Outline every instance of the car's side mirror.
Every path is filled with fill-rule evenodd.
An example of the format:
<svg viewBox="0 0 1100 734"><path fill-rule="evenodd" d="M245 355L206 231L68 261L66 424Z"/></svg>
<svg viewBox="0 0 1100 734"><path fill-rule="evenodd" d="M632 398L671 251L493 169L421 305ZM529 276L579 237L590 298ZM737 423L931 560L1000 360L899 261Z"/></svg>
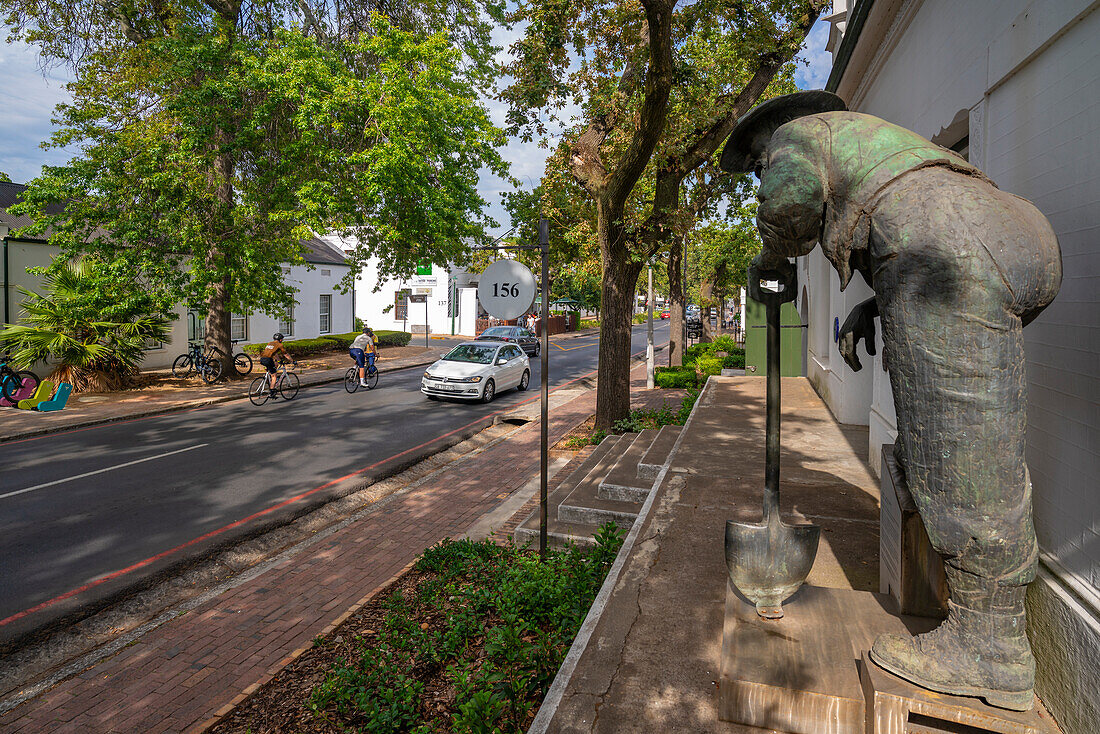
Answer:
<svg viewBox="0 0 1100 734"><path fill-rule="evenodd" d="M498 366L507 364L508 360L508 359L504 357L500 357L497 361Z"/></svg>

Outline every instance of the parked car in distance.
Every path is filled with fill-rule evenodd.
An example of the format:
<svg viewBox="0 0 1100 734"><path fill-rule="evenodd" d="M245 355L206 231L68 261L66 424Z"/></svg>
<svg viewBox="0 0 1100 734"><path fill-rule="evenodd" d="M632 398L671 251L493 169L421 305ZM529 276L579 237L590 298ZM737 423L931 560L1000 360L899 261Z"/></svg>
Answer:
<svg viewBox="0 0 1100 734"><path fill-rule="evenodd" d="M539 356L541 348L539 338L527 328L520 326L495 326L487 329L477 336L476 340L498 341L518 344L529 356Z"/></svg>
<svg viewBox="0 0 1100 734"><path fill-rule="evenodd" d="M669 309L661 310L660 317L662 320L669 319L671 315Z"/></svg>
<svg viewBox="0 0 1100 734"><path fill-rule="evenodd" d="M487 341L462 342L429 367L423 374L421 392L433 400L444 397L491 402L498 392L513 388L526 390L530 382L530 363L528 357L517 344Z"/></svg>

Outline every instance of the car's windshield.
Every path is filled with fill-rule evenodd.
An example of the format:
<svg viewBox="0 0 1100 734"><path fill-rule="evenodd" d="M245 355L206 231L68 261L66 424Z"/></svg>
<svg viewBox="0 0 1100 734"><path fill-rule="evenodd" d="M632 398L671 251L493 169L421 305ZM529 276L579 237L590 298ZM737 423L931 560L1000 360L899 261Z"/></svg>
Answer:
<svg viewBox="0 0 1100 734"><path fill-rule="evenodd" d="M449 361L464 362L482 364L490 364L497 349L496 346L469 344L460 344L453 349L442 359Z"/></svg>
<svg viewBox="0 0 1100 734"><path fill-rule="evenodd" d="M511 332L511 327L492 327L482 332L480 336L484 337L503 336L508 336Z"/></svg>

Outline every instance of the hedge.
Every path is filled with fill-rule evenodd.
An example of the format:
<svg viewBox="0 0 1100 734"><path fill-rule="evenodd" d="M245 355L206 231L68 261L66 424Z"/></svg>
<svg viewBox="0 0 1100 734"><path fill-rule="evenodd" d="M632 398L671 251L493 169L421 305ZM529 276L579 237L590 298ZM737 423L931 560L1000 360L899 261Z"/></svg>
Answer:
<svg viewBox="0 0 1100 734"><path fill-rule="evenodd" d="M654 377L654 383L657 387L677 389L678 388L694 388L698 385L697 375L694 368L690 367L656 367Z"/></svg>
<svg viewBox="0 0 1100 734"><path fill-rule="evenodd" d="M294 357L305 356L328 351L336 351L347 349L355 338L360 335L358 331L345 334L327 335L312 339L289 340L284 342L285 349ZM406 346L411 338L411 333L402 331L381 330L374 333L377 347ZM251 354L261 354L267 342L259 344L249 344L244 347L244 351Z"/></svg>
<svg viewBox="0 0 1100 734"><path fill-rule="evenodd" d="M708 355L698 357L695 363L695 367L700 374L705 377L711 375L720 375L723 367L723 358Z"/></svg>
<svg viewBox="0 0 1100 734"><path fill-rule="evenodd" d="M376 343L379 347L402 346L407 346L411 339L412 335L409 331L379 330L375 332Z"/></svg>

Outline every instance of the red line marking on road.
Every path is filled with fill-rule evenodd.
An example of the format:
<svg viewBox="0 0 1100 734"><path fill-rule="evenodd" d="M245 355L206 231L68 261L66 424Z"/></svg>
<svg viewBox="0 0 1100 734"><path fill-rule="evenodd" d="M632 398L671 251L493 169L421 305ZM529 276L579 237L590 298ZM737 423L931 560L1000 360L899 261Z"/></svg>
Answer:
<svg viewBox="0 0 1100 734"><path fill-rule="evenodd" d="M453 430L367 466L283 501L215 530L206 533L182 544L108 574L39 604L0 620L0 627L16 621L110 581L147 566L187 548L306 498L322 490L344 481L466 429L488 418L515 409L516 404L484 416ZM595 374L598 370L591 371L555 387L549 392L555 392L573 383ZM535 396L517 405L524 405L542 397ZM632 356L644 353L639 351ZM130 421L120 421L114 424ZM140 418L133 421L147 419Z"/></svg>

